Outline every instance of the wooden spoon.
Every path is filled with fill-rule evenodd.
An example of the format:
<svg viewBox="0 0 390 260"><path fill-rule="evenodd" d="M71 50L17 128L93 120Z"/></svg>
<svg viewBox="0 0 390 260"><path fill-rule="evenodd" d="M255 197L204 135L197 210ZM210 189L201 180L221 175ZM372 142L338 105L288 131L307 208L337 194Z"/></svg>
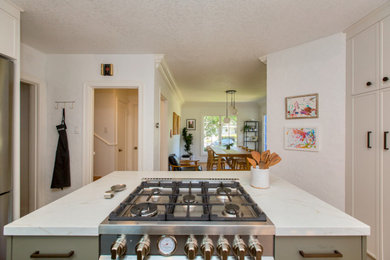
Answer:
<svg viewBox="0 0 390 260"><path fill-rule="evenodd" d="M267 164L268 164L268 163L270 159L270 154L271 156L270 150L266 150L268 151L265 151L265 158L264 163Z"/></svg>
<svg viewBox="0 0 390 260"><path fill-rule="evenodd" d="M274 152L274 153L271 154L269 158L269 162L270 161L276 156L278 156L278 154Z"/></svg>
<svg viewBox="0 0 390 260"><path fill-rule="evenodd" d="M261 160L261 155L260 153L256 151L252 151L251 154L252 158L258 163L256 164L259 164Z"/></svg>
<svg viewBox="0 0 390 260"><path fill-rule="evenodd" d="M269 150L265 151L261 154L261 160L262 162L266 163L266 161L267 157L270 152Z"/></svg>
<svg viewBox="0 0 390 260"><path fill-rule="evenodd" d="M247 158L248 162L254 167L252 168L256 168L257 164L256 161L250 158Z"/></svg>
<svg viewBox="0 0 390 260"><path fill-rule="evenodd" d="M266 167L268 168L277 164L282 160L280 156L276 154L267 164Z"/></svg>

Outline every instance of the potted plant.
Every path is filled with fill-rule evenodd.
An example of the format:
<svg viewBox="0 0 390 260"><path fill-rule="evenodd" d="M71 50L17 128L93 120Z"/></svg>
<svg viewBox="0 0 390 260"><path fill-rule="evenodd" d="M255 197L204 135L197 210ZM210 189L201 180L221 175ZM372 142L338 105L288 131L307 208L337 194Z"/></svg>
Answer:
<svg viewBox="0 0 390 260"><path fill-rule="evenodd" d="M260 154L259 152L255 151L251 151L252 158L246 158L251 165L251 186L257 188L269 188L269 172L270 172L269 168L277 164L281 161L281 157L278 154L274 153L271 154L270 149Z"/></svg>
<svg viewBox="0 0 390 260"><path fill-rule="evenodd" d="M184 158L190 158L192 156L191 147L191 146L193 142L193 136L190 132L189 134L188 131L187 127L184 127L182 131L182 135L185 143L184 145L184 149L187 154L183 155Z"/></svg>
<svg viewBox="0 0 390 260"><path fill-rule="evenodd" d="M243 131L246 132L248 132L250 129L249 125L244 125L243 127Z"/></svg>
<svg viewBox="0 0 390 260"><path fill-rule="evenodd" d="M233 143L232 143L225 145L225 146L228 151L229 149L230 151L230 149L233 145Z"/></svg>

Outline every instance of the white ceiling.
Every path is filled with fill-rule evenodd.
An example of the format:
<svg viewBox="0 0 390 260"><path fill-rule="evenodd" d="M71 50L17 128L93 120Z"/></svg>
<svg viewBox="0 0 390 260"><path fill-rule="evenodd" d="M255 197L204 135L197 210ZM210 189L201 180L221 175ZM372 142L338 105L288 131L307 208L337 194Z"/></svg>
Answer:
<svg viewBox="0 0 390 260"><path fill-rule="evenodd" d="M258 57L302 43L310 41L342 31L368 13L386 2L386 0L200 0L32 0L12 0L26 11L22 15L22 41L44 52L51 53L163 53L170 68L186 101L224 101L224 89L238 89L237 100L242 101L254 101L265 95L265 66L258 61Z"/></svg>

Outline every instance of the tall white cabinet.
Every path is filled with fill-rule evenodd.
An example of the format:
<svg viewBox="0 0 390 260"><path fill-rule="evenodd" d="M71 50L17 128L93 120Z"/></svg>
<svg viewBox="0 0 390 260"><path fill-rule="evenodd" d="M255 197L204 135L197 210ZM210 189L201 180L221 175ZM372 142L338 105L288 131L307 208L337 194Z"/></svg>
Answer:
<svg viewBox="0 0 390 260"><path fill-rule="evenodd" d="M347 201L346 209L355 217L371 226L371 235L367 240L368 255L373 259L382 260L390 260L390 132L390 3L384 8L375 12L347 30L347 67L347 134L348 138L347 143L347 177L346 181Z"/></svg>

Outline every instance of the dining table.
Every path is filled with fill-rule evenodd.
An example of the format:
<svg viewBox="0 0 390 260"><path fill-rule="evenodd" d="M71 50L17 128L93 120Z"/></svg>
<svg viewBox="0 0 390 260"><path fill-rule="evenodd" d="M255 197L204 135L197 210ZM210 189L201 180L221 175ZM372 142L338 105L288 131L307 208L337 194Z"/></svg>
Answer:
<svg viewBox="0 0 390 260"><path fill-rule="evenodd" d="M211 145L210 147L218 159L217 170L222 170L222 159L225 158L227 162L229 158L233 158L237 157L244 158L251 157L251 152L243 148L234 146L229 148L228 150L225 146L219 145Z"/></svg>

